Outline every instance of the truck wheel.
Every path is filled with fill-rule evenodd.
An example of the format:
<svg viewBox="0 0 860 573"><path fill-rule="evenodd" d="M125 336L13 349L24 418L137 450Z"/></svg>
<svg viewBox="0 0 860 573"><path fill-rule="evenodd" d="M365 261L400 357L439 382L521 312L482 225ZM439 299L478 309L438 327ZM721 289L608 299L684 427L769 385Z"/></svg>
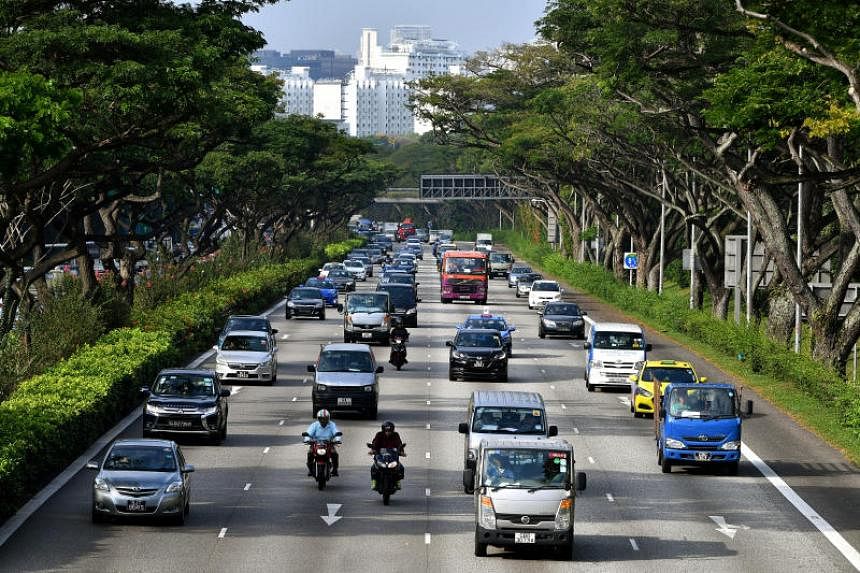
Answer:
<svg viewBox="0 0 860 573"><path fill-rule="evenodd" d="M475 538L475 542L474 553L476 557L487 557L487 552L488 544L479 542L478 537L478 533L476 529Z"/></svg>
<svg viewBox="0 0 860 573"><path fill-rule="evenodd" d="M658 454L658 464L660 465L662 473L671 473L672 469L672 464L670 460L664 457L661 449Z"/></svg>
<svg viewBox="0 0 860 573"><path fill-rule="evenodd" d="M562 560L569 561L573 561L575 557L574 541L572 535L571 536L570 540L566 543L558 547L559 552L559 556Z"/></svg>
<svg viewBox="0 0 860 573"><path fill-rule="evenodd" d="M285 319L288 320L292 318L292 317L291 313L287 311L286 313L285 311Z"/></svg>
<svg viewBox="0 0 860 573"><path fill-rule="evenodd" d="M590 384L587 378L586 377L585 384L586 388L588 392L593 392L594 390L594 386Z"/></svg>
<svg viewBox="0 0 860 573"><path fill-rule="evenodd" d="M543 339L547 336L546 335L545 331L541 328L540 327L538 334L539 338Z"/></svg>

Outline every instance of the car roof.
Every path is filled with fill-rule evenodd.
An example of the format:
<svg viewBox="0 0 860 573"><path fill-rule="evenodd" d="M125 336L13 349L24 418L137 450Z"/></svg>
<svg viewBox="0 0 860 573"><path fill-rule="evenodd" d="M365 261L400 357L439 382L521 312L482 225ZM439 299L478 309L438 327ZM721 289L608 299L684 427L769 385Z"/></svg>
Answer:
<svg viewBox="0 0 860 573"><path fill-rule="evenodd" d="M154 447L172 447L176 445L174 441L165 439L145 438L131 438L127 439L118 439L113 442L112 446L121 445L149 446Z"/></svg>
<svg viewBox="0 0 860 573"><path fill-rule="evenodd" d="M204 375L215 376L215 370L200 368L168 368L160 370L157 376L168 375L186 374L199 375Z"/></svg>
<svg viewBox="0 0 860 573"><path fill-rule="evenodd" d="M506 316L499 314L495 314L488 313L484 314L473 314L467 315L466 320L473 319L489 318L496 319L502 319L506 320Z"/></svg>
<svg viewBox="0 0 860 573"><path fill-rule="evenodd" d="M234 330L227 333L227 336L245 336L264 337L269 335L262 331L250 330Z"/></svg>
<svg viewBox="0 0 860 573"><path fill-rule="evenodd" d="M550 283L555 284L559 284L558 281L549 279L540 279L533 282Z"/></svg>
<svg viewBox="0 0 860 573"><path fill-rule="evenodd" d="M642 327L636 324L632 323L606 322L596 323L591 325L592 331L612 331L619 332L642 333L643 331Z"/></svg>
<svg viewBox="0 0 860 573"><path fill-rule="evenodd" d="M561 450L573 452L573 447L568 441L558 438L544 438L532 436L524 439L507 437L499 438L486 438L481 441L480 449L529 449L552 450Z"/></svg>
<svg viewBox="0 0 860 573"><path fill-rule="evenodd" d="M370 349L369 345L360 343L331 343L322 347L321 351L358 351L367 352L372 354L372 350Z"/></svg>
<svg viewBox="0 0 860 573"><path fill-rule="evenodd" d="M725 383L709 383L673 383L668 385L666 390L667 392L671 389L696 389L711 388L718 389L737 390L733 384Z"/></svg>
<svg viewBox="0 0 860 573"><path fill-rule="evenodd" d="M249 315L235 314L233 315L229 315L227 318L228 321L232 319L247 318L260 319L269 320L268 316L258 315Z"/></svg>
<svg viewBox="0 0 860 573"><path fill-rule="evenodd" d="M497 330L495 329L477 328L471 329L470 327L467 331L468 332L473 334L476 333L482 333L498 335L499 334ZM464 331L460 331L462 332L466 332L466 331L465 329Z"/></svg>
<svg viewBox="0 0 860 573"><path fill-rule="evenodd" d="M518 406L540 408L544 408L544 402L541 394L536 392L518 391L479 390L472 393L472 401L475 407L498 406Z"/></svg>
<svg viewBox="0 0 860 573"><path fill-rule="evenodd" d="M694 368L690 362L673 360L647 360L643 366L646 367L653 367L676 368Z"/></svg>

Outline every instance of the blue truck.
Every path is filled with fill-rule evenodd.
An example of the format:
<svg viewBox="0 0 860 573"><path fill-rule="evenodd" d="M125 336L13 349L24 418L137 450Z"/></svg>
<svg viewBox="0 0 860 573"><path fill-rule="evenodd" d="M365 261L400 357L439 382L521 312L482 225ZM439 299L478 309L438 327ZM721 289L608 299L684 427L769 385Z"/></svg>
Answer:
<svg viewBox="0 0 860 573"><path fill-rule="evenodd" d="M740 456L742 419L739 393L733 385L712 383L704 384L681 383L668 385L660 402L659 421L657 428L657 447L658 463L664 473L671 473L673 465L708 465L721 468L729 475L737 475ZM752 404L748 403L747 410L751 412Z"/></svg>

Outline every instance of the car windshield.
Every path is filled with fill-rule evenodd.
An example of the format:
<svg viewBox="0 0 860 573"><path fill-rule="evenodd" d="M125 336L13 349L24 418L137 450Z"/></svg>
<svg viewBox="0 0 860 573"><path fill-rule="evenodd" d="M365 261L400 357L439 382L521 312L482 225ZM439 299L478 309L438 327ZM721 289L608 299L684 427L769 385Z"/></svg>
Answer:
<svg viewBox="0 0 860 573"><path fill-rule="evenodd" d="M519 285L530 286L533 282L537 280L541 280L541 276L533 274L526 274L519 277L518 283Z"/></svg>
<svg viewBox="0 0 860 573"><path fill-rule="evenodd" d="M339 350L330 350L321 352L317 369L320 372L354 372L369 373L374 371L373 365L370 354L365 351Z"/></svg>
<svg viewBox="0 0 860 573"><path fill-rule="evenodd" d="M486 259L483 257L447 257L444 271L447 273L473 275L481 275L486 273Z"/></svg>
<svg viewBox="0 0 860 573"><path fill-rule="evenodd" d="M538 409L527 408L499 407L476 407L471 431L480 433L523 434L546 434L542 411Z"/></svg>
<svg viewBox="0 0 860 573"><path fill-rule="evenodd" d="M383 290L389 293L393 306L401 308L412 308L416 306L414 290L410 287L396 286L390 286L388 285L380 285L379 290Z"/></svg>
<svg viewBox="0 0 860 573"><path fill-rule="evenodd" d="M531 273L532 271L531 267L525 266L516 266L511 269L511 274L520 274Z"/></svg>
<svg viewBox="0 0 860 573"><path fill-rule="evenodd" d="M321 294L318 288L296 288L291 291L289 299L302 299L309 298L316 299L321 298Z"/></svg>
<svg viewBox="0 0 860 573"><path fill-rule="evenodd" d="M537 282L532 285L532 291L559 291L560 289L559 285L554 282Z"/></svg>
<svg viewBox="0 0 860 573"><path fill-rule="evenodd" d="M577 304L551 304L546 306L544 313L546 315L577 316L581 316L581 312Z"/></svg>
<svg viewBox="0 0 860 573"><path fill-rule="evenodd" d="M222 343L221 350L226 351L242 351L265 352L269 350L267 338L263 337L244 335L228 335Z"/></svg>
<svg viewBox="0 0 860 573"><path fill-rule="evenodd" d="M641 376L642 381L652 382L656 380L662 383L693 383L698 382L694 373L691 368L646 367Z"/></svg>
<svg viewBox="0 0 860 573"><path fill-rule="evenodd" d="M512 255L504 253L491 253L489 258L491 262L510 262L512 259Z"/></svg>
<svg viewBox="0 0 860 573"><path fill-rule="evenodd" d="M152 393L165 396L206 397L210 397L215 395L215 382L212 376L204 375L184 374L177 374L163 375L159 376L152 388Z"/></svg>
<svg viewBox="0 0 860 573"><path fill-rule="evenodd" d="M673 416L691 418L731 417L736 417L736 398L734 390L727 388L712 388L706 385L695 388L675 388L666 399L669 406L669 413Z"/></svg>
<svg viewBox="0 0 860 573"><path fill-rule="evenodd" d="M346 311L349 313L381 313L387 311L388 303L388 294L361 294L357 295L353 294L347 298Z"/></svg>
<svg viewBox="0 0 860 573"><path fill-rule="evenodd" d="M464 323L465 328L482 329L494 329L500 331L506 330L507 326L504 320L505 319L493 317L474 317L469 319Z"/></svg>
<svg viewBox="0 0 860 573"><path fill-rule="evenodd" d="M331 281L317 278L309 278L305 283L306 286L319 288L322 289L334 289L335 287Z"/></svg>
<svg viewBox="0 0 860 573"><path fill-rule="evenodd" d="M486 449L481 483L487 486L530 489L535 488L564 488L569 482L569 471L571 467L569 452L539 449Z"/></svg>
<svg viewBox="0 0 860 573"><path fill-rule="evenodd" d="M236 330L269 331L269 324L267 319L258 317L234 317L229 319L224 330Z"/></svg>
<svg viewBox="0 0 860 573"><path fill-rule="evenodd" d="M330 271L328 276L331 278L351 278L351 276L348 271L344 270L334 270Z"/></svg>
<svg viewBox="0 0 860 573"><path fill-rule="evenodd" d="M405 284L409 285L413 284L413 279L411 274L399 274L393 273L386 276L385 279L387 283L400 284Z"/></svg>
<svg viewBox="0 0 860 573"><path fill-rule="evenodd" d="M592 344L593 348L598 349L644 350L644 342L641 333L623 332L596 332Z"/></svg>
<svg viewBox="0 0 860 573"><path fill-rule="evenodd" d="M325 263L323 267L323 270L331 271L332 270L338 269L342 269L344 264L340 263Z"/></svg>
<svg viewBox="0 0 860 573"><path fill-rule="evenodd" d="M496 333L475 332L464 330L457 336L456 347L494 348L501 348L501 337Z"/></svg>
<svg viewBox="0 0 860 573"><path fill-rule="evenodd" d="M103 466L103 470L120 471L131 471L174 472L177 468L176 458L171 447L134 445L117 445L111 449L106 458Z"/></svg>

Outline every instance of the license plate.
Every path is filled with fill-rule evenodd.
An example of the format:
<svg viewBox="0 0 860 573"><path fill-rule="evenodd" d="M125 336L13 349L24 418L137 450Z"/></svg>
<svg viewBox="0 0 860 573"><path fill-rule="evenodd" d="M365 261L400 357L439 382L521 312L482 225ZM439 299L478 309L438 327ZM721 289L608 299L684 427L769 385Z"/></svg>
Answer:
<svg viewBox="0 0 860 573"><path fill-rule="evenodd" d="M708 452L696 452L695 457L696 461L709 461L711 458L711 454Z"/></svg>
<svg viewBox="0 0 860 573"><path fill-rule="evenodd" d="M337 400L337 405L340 406L351 406L352 402L351 398L347 397L339 397Z"/></svg>
<svg viewBox="0 0 860 573"><path fill-rule="evenodd" d="M237 377L240 378L248 378L248 372L244 371L238 371L237 373Z"/></svg>
<svg viewBox="0 0 860 573"><path fill-rule="evenodd" d="M459 295L458 299L462 299L466 300L471 298L471 296L469 295Z"/></svg>
<svg viewBox="0 0 860 573"><path fill-rule="evenodd" d="M176 420L172 419L167 421L170 427L187 428L191 427L192 423L190 420Z"/></svg>
<svg viewBox="0 0 860 573"><path fill-rule="evenodd" d="M535 533L527 533L515 532L515 543L535 543Z"/></svg>
<svg viewBox="0 0 860 573"><path fill-rule="evenodd" d="M478 367L483 367L483 362L479 360L476 360L475 362L475 366Z"/></svg>
<svg viewBox="0 0 860 573"><path fill-rule="evenodd" d="M129 500L127 503L127 512L145 512L146 510L145 502L140 500Z"/></svg>
<svg viewBox="0 0 860 573"><path fill-rule="evenodd" d="M363 339L368 339L372 338L372 333L367 332L365 332L361 334Z"/></svg>

